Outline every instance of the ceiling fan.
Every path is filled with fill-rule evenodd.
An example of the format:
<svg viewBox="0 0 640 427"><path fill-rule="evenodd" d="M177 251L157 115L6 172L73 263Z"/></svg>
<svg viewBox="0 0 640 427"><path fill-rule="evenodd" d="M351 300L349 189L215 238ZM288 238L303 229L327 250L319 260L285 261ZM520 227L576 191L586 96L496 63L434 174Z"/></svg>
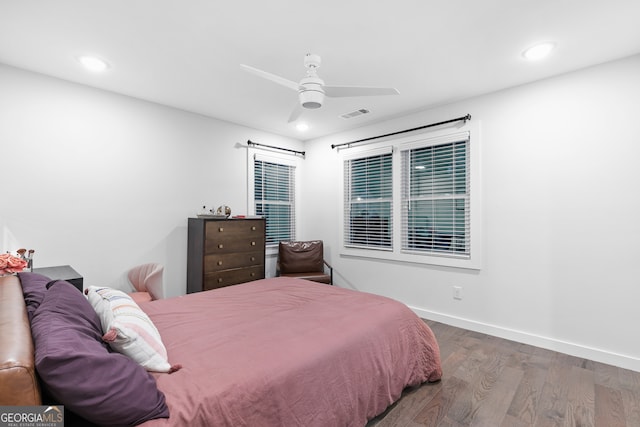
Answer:
<svg viewBox="0 0 640 427"><path fill-rule="evenodd" d="M294 90L298 92L299 103L296 106L290 116L288 122L296 121L304 109L317 109L321 107L325 96L330 97L347 97L370 96L395 95L400 93L394 88L367 87L357 86L333 86L325 85L323 80L317 74L317 70L321 63L321 59L318 54L305 54L304 65L307 69L306 76L301 79L299 83L287 79L258 69L241 63L241 67L247 71L274 82Z"/></svg>

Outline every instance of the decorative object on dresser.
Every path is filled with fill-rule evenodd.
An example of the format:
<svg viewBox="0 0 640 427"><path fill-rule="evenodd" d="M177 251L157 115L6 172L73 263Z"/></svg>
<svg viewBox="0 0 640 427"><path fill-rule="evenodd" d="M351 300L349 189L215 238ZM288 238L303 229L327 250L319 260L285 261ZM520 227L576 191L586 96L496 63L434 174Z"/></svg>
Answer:
<svg viewBox="0 0 640 427"><path fill-rule="evenodd" d="M265 218L253 219L222 219L188 218L187 278L187 292L191 293L218 288L264 278L265 274Z"/></svg>
<svg viewBox="0 0 640 427"><path fill-rule="evenodd" d="M222 214L218 214L212 209L207 210L206 205L204 205L201 210L200 210L196 216L199 218L207 218L222 219L226 219L229 215Z"/></svg>
<svg viewBox="0 0 640 427"><path fill-rule="evenodd" d="M231 214L231 209L230 207L225 205L222 205L218 207L215 213L217 214L215 215L224 215L225 217L229 217Z"/></svg>

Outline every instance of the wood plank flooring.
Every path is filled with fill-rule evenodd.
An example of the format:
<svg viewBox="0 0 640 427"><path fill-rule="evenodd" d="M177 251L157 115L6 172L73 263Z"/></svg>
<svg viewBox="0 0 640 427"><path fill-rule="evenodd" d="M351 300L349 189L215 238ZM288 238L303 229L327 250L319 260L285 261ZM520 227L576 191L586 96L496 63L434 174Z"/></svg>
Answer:
<svg viewBox="0 0 640 427"><path fill-rule="evenodd" d="M443 380L435 384L427 384L405 391L401 399L383 414L368 423L367 427L479 426L494 427L550 427L554 426L599 427L640 427L640 373L455 327L432 321L424 321L432 328L439 342L443 369Z"/></svg>

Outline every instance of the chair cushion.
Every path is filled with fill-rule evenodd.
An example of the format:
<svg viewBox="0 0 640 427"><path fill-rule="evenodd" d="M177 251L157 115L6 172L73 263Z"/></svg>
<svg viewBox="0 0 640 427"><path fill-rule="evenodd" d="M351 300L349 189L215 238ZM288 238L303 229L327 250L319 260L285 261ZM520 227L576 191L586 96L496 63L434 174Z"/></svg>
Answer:
<svg viewBox="0 0 640 427"><path fill-rule="evenodd" d="M309 273L299 273L281 274L281 276L290 277L308 280L321 283L327 284L331 284L331 276L322 272L311 272Z"/></svg>
<svg viewBox="0 0 640 427"><path fill-rule="evenodd" d="M153 298L149 292L130 292L128 295L138 304L145 302L149 302L153 300Z"/></svg>
<svg viewBox="0 0 640 427"><path fill-rule="evenodd" d="M314 241L290 242L279 242L279 266L281 274L316 272L323 272L323 242L319 240Z"/></svg>

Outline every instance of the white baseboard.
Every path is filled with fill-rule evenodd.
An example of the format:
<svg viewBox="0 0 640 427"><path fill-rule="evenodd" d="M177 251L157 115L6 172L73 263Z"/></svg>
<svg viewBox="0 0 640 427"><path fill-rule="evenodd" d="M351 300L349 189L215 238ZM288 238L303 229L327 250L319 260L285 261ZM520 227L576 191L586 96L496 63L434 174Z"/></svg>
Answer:
<svg viewBox="0 0 640 427"><path fill-rule="evenodd" d="M598 362L640 372L640 359L630 356L619 354L604 350L585 346L568 342L489 324L426 310L410 306L411 310L415 312L419 317L443 323L457 327L498 337L547 349Z"/></svg>

